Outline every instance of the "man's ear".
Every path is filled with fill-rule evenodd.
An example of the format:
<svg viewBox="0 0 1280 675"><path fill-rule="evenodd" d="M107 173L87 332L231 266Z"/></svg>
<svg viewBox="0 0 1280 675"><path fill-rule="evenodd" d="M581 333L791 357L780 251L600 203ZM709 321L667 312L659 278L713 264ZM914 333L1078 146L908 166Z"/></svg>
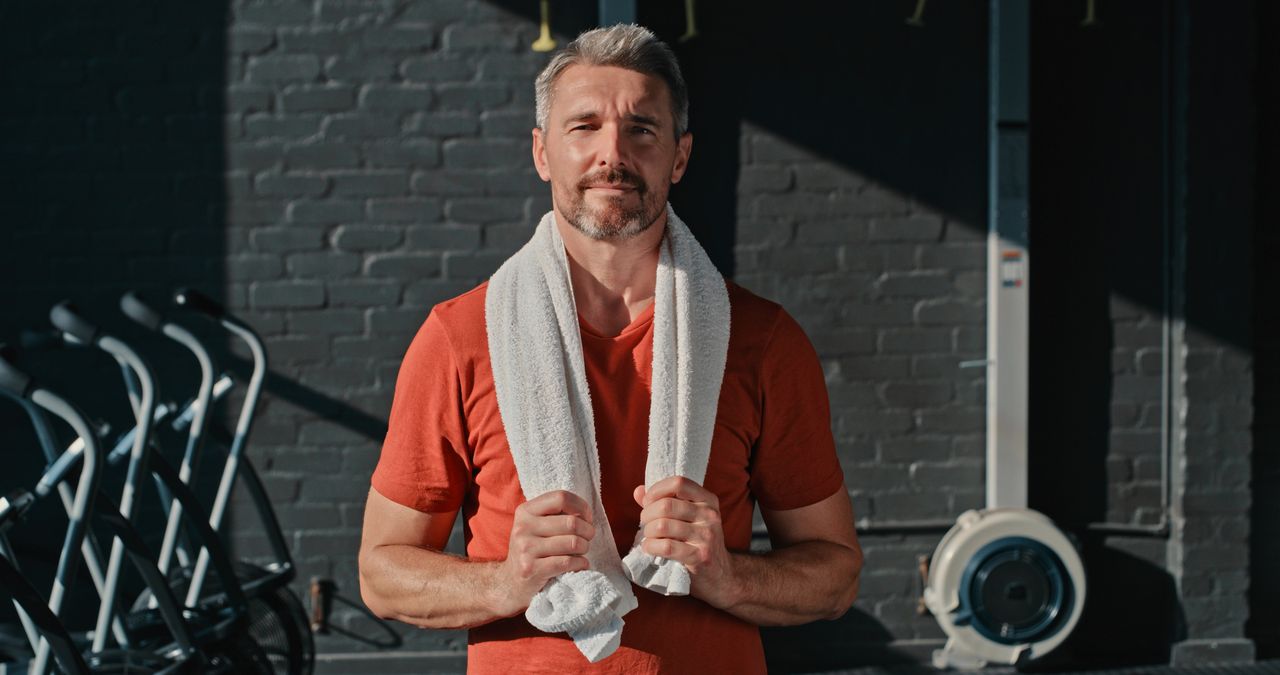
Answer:
<svg viewBox="0 0 1280 675"><path fill-rule="evenodd" d="M677 140L677 148L671 176L671 180L672 184L678 183L681 179L687 168L688 162L691 154L692 136L692 132L686 132Z"/></svg>
<svg viewBox="0 0 1280 675"><path fill-rule="evenodd" d="M545 182L549 182L551 177L548 164L546 158L546 149L542 130L536 127L532 129L532 155L535 167L541 179Z"/></svg>

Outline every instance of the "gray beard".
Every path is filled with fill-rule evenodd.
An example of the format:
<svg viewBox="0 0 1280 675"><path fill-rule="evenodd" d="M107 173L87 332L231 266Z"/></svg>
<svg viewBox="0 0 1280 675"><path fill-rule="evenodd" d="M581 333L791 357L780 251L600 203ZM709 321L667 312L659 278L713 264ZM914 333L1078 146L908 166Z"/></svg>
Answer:
<svg viewBox="0 0 1280 675"><path fill-rule="evenodd" d="M636 237L649 229L658 218L658 213L650 214L646 212L647 205L643 199L639 206L629 209L615 208L611 205L601 214L587 207L585 199L579 198L566 214L566 218L571 226L591 239L603 241L623 241Z"/></svg>

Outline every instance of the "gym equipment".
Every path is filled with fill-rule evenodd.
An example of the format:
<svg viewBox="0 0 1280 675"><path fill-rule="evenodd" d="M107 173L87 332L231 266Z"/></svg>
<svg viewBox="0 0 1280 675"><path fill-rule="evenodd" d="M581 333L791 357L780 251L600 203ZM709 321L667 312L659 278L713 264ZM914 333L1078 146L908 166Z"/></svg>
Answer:
<svg viewBox="0 0 1280 675"><path fill-rule="evenodd" d="M923 600L949 639L943 649L933 652L933 664L939 668L976 669L989 663L1018 665L1042 656L1061 644L1077 625L1086 598L1086 581L1080 556L1071 540L1042 514L1027 508L1027 413L1029 253L1027 205L1027 147L1026 64L1028 0L991 0L989 237L988 242L988 359L976 364L987 367L987 508L963 513L939 543L932 558Z"/></svg>
<svg viewBox="0 0 1280 675"><path fill-rule="evenodd" d="M230 375L218 376L208 349L193 334L155 310L134 293L124 294L120 308L131 319L185 345L201 366L201 380L195 396L184 405L158 402L155 379L143 358L124 341L101 332L68 303L60 303L49 314L59 339L45 342L91 346L107 352L121 366L135 425L120 436L104 458L98 436L109 432L105 424L96 429L80 416L75 440L60 454L43 408L2 385L0 391L25 406L49 467L37 495L58 491L70 522L50 605L27 609L34 597L2 535L0 585L11 580L22 626L15 643L30 642L32 672L44 672L50 654L63 669L81 673L78 658L94 672L123 659L137 667L150 662L141 672L167 669L176 661L164 658L183 635L202 671L310 673L314 666L314 640L302 603L287 586L297 573L266 491L244 450L267 369L266 349L256 332L201 294L184 290L175 295L175 304L211 318L247 344L254 361L234 434L225 440L209 432L208 412L236 386ZM217 534L235 481L241 476L272 548L272 561L265 565L231 561ZM72 583L78 549L101 597L95 629L86 635L69 632L53 623L66 590ZM132 524L142 477L152 474L166 519L160 557L153 557ZM85 486L73 493L64 479L82 461L85 465L79 476L99 482L102 466L127 463L120 510L110 507L94 514L91 502L110 505L110 500ZM188 484L196 473L206 436L213 436L210 448L225 452L221 478L211 512L200 506ZM187 435L180 467L175 470L159 452L153 430L162 422ZM121 566L127 556L147 584L131 610L123 612L118 600ZM85 521L91 517L105 526L112 541L110 556L104 557ZM0 505L16 521L34 500L16 492L13 500ZM182 626L164 631L164 625L175 620ZM155 580L165 580L163 590L156 591ZM111 637L119 648L107 648ZM185 604L175 600L186 592Z"/></svg>
<svg viewBox="0 0 1280 675"><path fill-rule="evenodd" d="M265 488L244 450L268 367L265 347L257 333L206 296L188 288L175 293L174 303L210 318L247 344L254 362L234 435L226 446L226 458L214 503L208 518L211 527L219 530L236 478L242 478L272 552L272 562L262 567L243 560L235 563L236 574L249 599L251 634L265 650L279 673L306 675L314 670L314 638L301 601L288 585L296 576L296 570ZM215 396L213 381L214 361L208 350L195 336L171 321L132 292L122 297L121 306L125 314L142 325L173 338L193 353L200 365L203 379L190 416L187 449L182 462L184 481L188 481L205 439L207 413ZM175 583L187 586L187 604L217 602L221 587L204 588L209 553L201 549L193 567L181 563L171 576ZM162 569L168 569L169 558L176 550L174 514L181 512L177 507L171 512L160 560ZM135 606L152 600L140 597Z"/></svg>
<svg viewBox="0 0 1280 675"><path fill-rule="evenodd" d="M0 388L12 397L27 399L64 420L79 437L78 449L65 452L50 466L32 492L21 489L0 501L0 531L7 532L37 502L55 491L78 464L81 471L61 560L68 561L67 572L59 575L63 590L70 585L74 571L75 555L90 517L104 525L128 554L130 561L160 600L155 615L167 634L144 648L122 645L120 649L84 649L58 620L58 608L44 604L35 589L22 576L8 550L0 565L0 584L15 598L29 627L34 629L30 672L44 673L50 652L65 672L261 672L266 659L251 641L229 629L244 622L244 604L232 602L218 631L205 633L203 641L191 630L192 612L184 612L151 559L147 548L127 519L107 497L97 493L101 467L99 443L84 415L62 397L34 383L29 376L15 368L5 355L0 360ZM193 498L167 476L162 460L157 459L158 475L170 481L177 497L187 502ZM218 565L218 574L230 574L228 565Z"/></svg>

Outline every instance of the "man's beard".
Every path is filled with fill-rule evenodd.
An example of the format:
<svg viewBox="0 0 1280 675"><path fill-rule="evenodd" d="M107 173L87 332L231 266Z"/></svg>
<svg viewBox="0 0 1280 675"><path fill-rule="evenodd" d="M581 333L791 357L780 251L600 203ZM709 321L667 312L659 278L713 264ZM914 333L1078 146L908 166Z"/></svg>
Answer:
<svg viewBox="0 0 1280 675"><path fill-rule="evenodd" d="M637 236L649 229L665 208L665 203L651 195L643 178L625 169L603 169L586 175L579 181L571 195L570 202L563 211L570 225L583 234L595 240L623 241ZM608 197L606 205L593 208L586 203L586 191L590 186L602 184L632 188L640 199L637 206L624 206L629 197L625 194Z"/></svg>

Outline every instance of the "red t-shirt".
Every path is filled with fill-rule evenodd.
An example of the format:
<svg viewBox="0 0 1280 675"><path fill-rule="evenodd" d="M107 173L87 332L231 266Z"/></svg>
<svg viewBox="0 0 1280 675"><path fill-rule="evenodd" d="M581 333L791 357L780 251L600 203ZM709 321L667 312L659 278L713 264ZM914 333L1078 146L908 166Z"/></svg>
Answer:
<svg viewBox="0 0 1280 675"><path fill-rule="evenodd" d="M486 284L434 307L407 351L400 370L387 435L371 485L384 497L418 511L433 513L463 512L467 556L475 560L504 560L515 509L524 499L498 410L488 352L484 313ZM749 550L754 503L772 511L794 509L821 501L843 487L843 475L834 450L827 393L817 355L799 325L779 306L729 282L731 321L728 355L704 486L719 497L725 541L731 551ZM474 628L469 632L468 667L470 673L764 673L766 664L757 627L691 597L666 597L633 585L640 606L627 615L620 648L598 664L589 664L565 634L546 634L530 626L522 614ZM650 400L653 304L616 336L604 336L584 321L579 321L600 457L603 502L621 556L630 548L638 527L640 511L631 492L644 482Z"/></svg>

